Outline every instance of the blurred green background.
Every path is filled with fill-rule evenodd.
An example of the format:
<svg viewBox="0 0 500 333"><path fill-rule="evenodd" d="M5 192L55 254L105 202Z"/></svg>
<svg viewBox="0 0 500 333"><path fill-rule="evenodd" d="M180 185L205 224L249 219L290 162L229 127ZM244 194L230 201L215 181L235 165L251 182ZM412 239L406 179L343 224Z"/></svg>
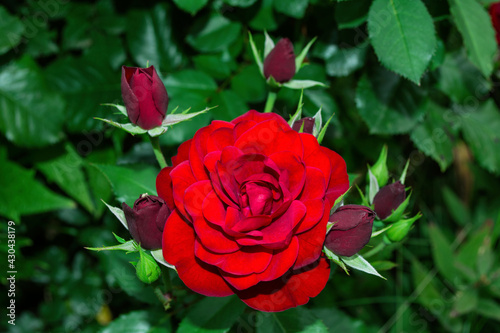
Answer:
<svg viewBox="0 0 500 333"><path fill-rule="evenodd" d="M497 49L486 7L493 1L459 0L348 0L209 0L133 1L3 0L0 6L0 194L2 284L8 288L8 221L15 221L16 325L9 325L3 314L0 329L10 332L442 332L499 332L500 315L500 261L497 254L500 232L500 124ZM367 163L373 164L384 144L389 145L389 169L397 180L408 158L410 162L406 184L412 187L413 213L424 213L404 242L389 245L370 260L388 281L355 271L348 276L336 267L326 289L306 306L276 314L256 313L234 298L205 298L185 290L177 278L172 311L164 311L152 288L136 279L131 257L121 253L93 253L83 247L115 244L112 231L127 239L131 238L99 199L116 206L136 199L126 193L154 192L158 169L149 143L95 120L96 116L122 121L114 109L101 103L122 104L120 90L121 66L156 66L170 96L169 109L191 107L193 111L217 105L210 113L174 127L160 138L166 155L174 156L177 146L213 119L229 120L251 109L263 110L268 89L251 56L247 31L251 31L261 51L264 44L264 29L276 40L288 36L299 51L314 37L318 37L296 79L310 79L327 83L329 87L308 89L304 94L304 113L311 117L322 106L324 118L335 114L323 143L343 155L350 173L359 174L358 183L363 186ZM286 118L295 111L301 91L281 89L274 110ZM398 45L416 45L416 49L398 50ZM359 200L354 192L346 200L353 203ZM391 5L395 11L377 10Z"/></svg>

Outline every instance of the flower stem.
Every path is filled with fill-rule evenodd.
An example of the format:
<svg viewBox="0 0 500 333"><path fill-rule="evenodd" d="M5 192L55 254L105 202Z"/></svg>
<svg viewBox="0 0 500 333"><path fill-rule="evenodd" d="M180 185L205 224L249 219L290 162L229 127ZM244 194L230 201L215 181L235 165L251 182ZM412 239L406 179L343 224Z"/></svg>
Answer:
<svg viewBox="0 0 500 333"><path fill-rule="evenodd" d="M265 107L264 112L264 113L268 113L272 112L274 105L275 102L277 97L277 93L273 91L269 91L268 96Z"/></svg>
<svg viewBox="0 0 500 333"><path fill-rule="evenodd" d="M157 137L148 136L152 145L155 156L161 168L164 168L168 166L168 165L162 152L161 151L160 145L159 142L159 137L155 136Z"/></svg>

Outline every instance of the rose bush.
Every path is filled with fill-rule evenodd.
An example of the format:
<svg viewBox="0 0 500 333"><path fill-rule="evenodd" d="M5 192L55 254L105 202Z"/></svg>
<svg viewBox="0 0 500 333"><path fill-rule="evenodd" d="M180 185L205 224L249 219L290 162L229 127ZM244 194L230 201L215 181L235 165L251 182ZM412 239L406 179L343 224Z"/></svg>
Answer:
<svg viewBox="0 0 500 333"><path fill-rule="evenodd" d="M335 200L349 188L345 161L336 153L319 145L314 135L293 131L280 115L250 111L230 122L216 121L198 131L193 138L180 146L177 155L172 158L173 166L163 169L157 178L158 195L177 208L167 220L163 235L163 254L166 261L175 266L181 279L190 289L208 296L227 296L235 293L250 307L264 311L280 311L306 303L323 289L328 279L330 270L328 261L321 255L330 211Z"/></svg>

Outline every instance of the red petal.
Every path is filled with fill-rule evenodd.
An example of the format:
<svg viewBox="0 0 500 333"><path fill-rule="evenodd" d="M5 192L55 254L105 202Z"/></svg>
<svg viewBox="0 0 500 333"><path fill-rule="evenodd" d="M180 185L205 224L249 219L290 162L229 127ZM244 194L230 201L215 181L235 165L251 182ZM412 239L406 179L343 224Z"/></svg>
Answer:
<svg viewBox="0 0 500 333"><path fill-rule="evenodd" d="M321 150L329 157L331 165L331 170L332 170L328 185L328 189L326 195L330 202L333 204L337 198L343 194L348 190L349 186L349 181L347 172L346 163L340 155L333 151L325 147L321 147Z"/></svg>
<svg viewBox="0 0 500 333"><path fill-rule="evenodd" d="M207 196L212 190L211 182L208 180L203 181L199 181L193 184L185 190L183 202L184 204L184 209L193 217L202 217L202 206L204 201Z"/></svg>
<svg viewBox="0 0 500 333"><path fill-rule="evenodd" d="M270 119L257 124L242 134L235 142L234 146L240 149L245 153L252 154L260 154L269 155L277 151L286 150L285 147L294 151L299 150L301 151L299 155L302 155L302 146L296 147L291 147L289 142L286 141L289 135L286 134L285 130L296 133L295 131L291 130L287 123L285 128L278 119Z"/></svg>
<svg viewBox="0 0 500 333"><path fill-rule="evenodd" d="M311 229L305 232L296 235L299 241L299 253L295 264L293 269L297 269L305 266L317 260L317 259L321 254L326 236L326 227L328 222L329 214L329 209L325 208L323 215L323 217L317 225ZM329 208L329 203L327 199L324 206Z"/></svg>
<svg viewBox="0 0 500 333"><path fill-rule="evenodd" d="M187 287L198 293L208 296L222 297L230 295L234 293L229 287L223 278L218 274L218 270L212 266L208 265L197 259L194 255L194 247L195 237L193 228L181 218L177 212L173 212L170 216L166 223L163 234L163 243L162 247L165 260L176 267L180 279L185 283Z"/></svg>
<svg viewBox="0 0 500 333"><path fill-rule="evenodd" d="M200 240L202 244L206 247L211 251L218 253L230 253L239 250L241 247L233 238L225 234L220 227L210 224L203 218L194 218L193 223L196 233Z"/></svg>
<svg viewBox="0 0 500 333"><path fill-rule="evenodd" d="M306 207L306 214L303 220L296 231L296 235L306 231L310 229L319 223L324 216L325 210L325 203L323 199L311 199L313 200L302 201Z"/></svg>
<svg viewBox="0 0 500 333"><path fill-rule="evenodd" d="M173 196L172 191L172 181L170 175L171 170L172 171L173 167L166 167L161 170L157 176L156 181L156 187L158 196L164 199L170 209L172 210L175 208Z"/></svg>
<svg viewBox="0 0 500 333"><path fill-rule="evenodd" d="M325 184L328 184L331 176L332 168L329 157L324 153L323 153L321 149L314 150L314 152L304 159L306 166L311 167L317 168L323 172L323 177L325 181Z"/></svg>
<svg viewBox="0 0 500 333"><path fill-rule="evenodd" d="M268 266L272 258L272 251L259 246L248 248L243 248L233 253L221 254L215 253L208 250L199 242L195 240L195 253L196 257L209 264L215 266L228 273L236 275L247 275L253 273L259 273L264 271Z"/></svg>
<svg viewBox="0 0 500 333"><path fill-rule="evenodd" d="M288 279L282 278L267 282L262 282L248 289L240 291L236 291L236 294L249 306L259 311L272 312L284 311L290 308L306 304L309 300L309 298L317 296L324 288L328 280L330 272L329 264L323 256L321 259L312 265L298 271L294 271Z"/></svg>
<svg viewBox="0 0 500 333"><path fill-rule="evenodd" d="M174 202L176 207L185 218L189 219L189 216L184 207L184 196L186 189L196 182L195 178L190 167L190 161L184 161L173 169L170 173L170 176L172 180L173 196Z"/></svg>
<svg viewBox="0 0 500 333"><path fill-rule="evenodd" d="M275 113L262 113L255 110L249 110L248 112L238 117L231 121L231 123L236 124L238 124L247 121L253 121L257 123L263 122L271 119L276 121L279 122L280 126L284 128L291 128L288 124L282 117Z"/></svg>
<svg viewBox="0 0 500 333"><path fill-rule="evenodd" d="M203 215L209 222L224 228L226 217L226 210L222 202L213 190L204 199L202 207Z"/></svg>
<svg viewBox="0 0 500 333"><path fill-rule="evenodd" d="M178 149L177 155L172 157L172 162L174 167L187 160L188 160L189 156L189 152L192 140L193 139L189 139L181 144Z"/></svg>
<svg viewBox="0 0 500 333"><path fill-rule="evenodd" d="M233 146L234 142L233 132L233 128L225 127L216 130L211 133L207 141L207 151L219 151L228 146Z"/></svg>
<svg viewBox="0 0 500 333"><path fill-rule="evenodd" d="M306 178L306 168L300 157L289 151L281 151L273 154L269 156L277 165L281 172L282 173L287 172L288 176L288 188L291 194L292 198L296 198L301 191L304 185Z"/></svg>
<svg viewBox="0 0 500 333"><path fill-rule="evenodd" d="M294 263L297 257L299 247L297 238L294 237L286 249L278 250L274 250L272 259L268 266L264 272L242 276L232 275L222 271L220 272L227 282L229 282L234 287L239 290L243 290L251 287L262 281L267 281L274 280L284 275Z"/></svg>
<svg viewBox="0 0 500 333"><path fill-rule="evenodd" d="M325 179L324 174L321 170L315 167L308 166L306 169L306 179L304 187L302 192L299 198L302 201L313 199L324 199L326 192L326 183Z"/></svg>

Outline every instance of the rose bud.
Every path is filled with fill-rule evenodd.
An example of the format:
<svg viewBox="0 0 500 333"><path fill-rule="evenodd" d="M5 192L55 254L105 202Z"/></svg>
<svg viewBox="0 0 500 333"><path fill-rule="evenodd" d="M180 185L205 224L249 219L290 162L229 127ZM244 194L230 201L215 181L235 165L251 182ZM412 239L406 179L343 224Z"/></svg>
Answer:
<svg viewBox="0 0 500 333"><path fill-rule="evenodd" d="M329 221L334 223L326 237L325 246L336 255L350 257L360 251L369 241L371 237L373 223L376 213L367 207L359 205L346 205L339 208L330 216Z"/></svg>
<svg viewBox="0 0 500 333"><path fill-rule="evenodd" d="M147 68L141 68L122 66L121 90L128 116L131 122L146 130L152 129L161 125L164 118L165 118L168 104L168 95L165 87L156 72L153 65Z"/></svg>
<svg viewBox="0 0 500 333"><path fill-rule="evenodd" d="M284 38L279 41L267 56L264 61L263 67L264 69L264 75L267 80L271 75L276 82L282 83L291 80L295 74L296 70L295 61L295 55L293 50L293 46L291 42L288 38Z"/></svg>
<svg viewBox="0 0 500 333"><path fill-rule="evenodd" d="M399 181L390 184L385 186L381 188L375 196L373 202L375 211L380 219L383 220L390 216L394 210L395 210L406 200L405 186Z"/></svg>
<svg viewBox="0 0 500 333"><path fill-rule="evenodd" d="M489 12L493 27L495 31L496 36L497 44L500 45L500 2L496 2L498 3L493 3L489 8Z"/></svg>
<svg viewBox="0 0 500 333"><path fill-rule="evenodd" d="M171 212L171 211L164 200L156 196L146 194L137 199L134 204L132 209L124 202L122 206L130 233L135 241L141 245L145 249L151 250L162 248L162 235L165 223Z"/></svg>
<svg viewBox="0 0 500 333"><path fill-rule="evenodd" d="M313 134L315 123L315 119L311 117L306 117L299 120L298 120L293 123L292 129L298 132L299 132L303 123L303 133Z"/></svg>

